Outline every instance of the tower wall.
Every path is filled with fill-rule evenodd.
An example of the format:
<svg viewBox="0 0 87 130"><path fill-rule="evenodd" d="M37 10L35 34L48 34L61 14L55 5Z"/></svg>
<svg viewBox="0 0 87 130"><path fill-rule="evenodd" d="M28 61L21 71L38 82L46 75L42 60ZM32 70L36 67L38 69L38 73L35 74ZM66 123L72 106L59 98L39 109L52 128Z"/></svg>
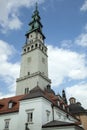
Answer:
<svg viewBox="0 0 87 130"><path fill-rule="evenodd" d="M26 42L24 46L22 51L22 55L20 71L20 76L17 80L16 93L16 95L19 95L24 94L29 92L29 90L30 90L37 86L37 83L41 89L43 89L47 87L47 85L51 83L50 79L48 77L48 63L47 48L44 43L45 36L44 35L42 32L42 28L43 26L40 21L40 18L39 13L37 9L37 7L32 16L32 19L30 23L29 22L30 30L25 34L26 38Z"/></svg>
<svg viewBox="0 0 87 130"><path fill-rule="evenodd" d="M20 77L22 77L26 76L30 74L32 74L36 72L37 72L41 71L39 72L44 73L45 76L48 77L48 64L47 55L42 52L39 48L35 49L34 49L29 52L26 52L26 53L22 55L22 60L21 64Z"/></svg>
<svg viewBox="0 0 87 130"><path fill-rule="evenodd" d="M16 95L20 95L25 93L25 89L27 89L27 87L29 91L38 85L39 87L40 85L40 88L44 90L47 86L47 85L51 83L51 81L45 76L40 72L36 72L38 73L33 73L33 74L29 76L24 76L26 77L17 79L17 84Z"/></svg>

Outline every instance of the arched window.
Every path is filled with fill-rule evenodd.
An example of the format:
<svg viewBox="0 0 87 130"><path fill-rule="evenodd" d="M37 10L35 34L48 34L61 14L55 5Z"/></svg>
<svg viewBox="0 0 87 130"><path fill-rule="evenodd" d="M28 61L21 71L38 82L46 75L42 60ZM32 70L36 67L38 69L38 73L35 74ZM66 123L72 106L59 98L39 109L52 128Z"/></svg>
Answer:
<svg viewBox="0 0 87 130"><path fill-rule="evenodd" d="M26 52L26 49L24 49L24 52Z"/></svg>
<svg viewBox="0 0 87 130"><path fill-rule="evenodd" d="M41 49L41 44L39 44L39 48Z"/></svg>
<svg viewBox="0 0 87 130"><path fill-rule="evenodd" d="M32 49L35 47L32 45L31 48Z"/></svg>
<svg viewBox="0 0 87 130"><path fill-rule="evenodd" d="M29 52L30 48L30 47L28 47L27 49Z"/></svg>
<svg viewBox="0 0 87 130"><path fill-rule="evenodd" d="M39 44L35 44L36 49L38 45Z"/></svg>

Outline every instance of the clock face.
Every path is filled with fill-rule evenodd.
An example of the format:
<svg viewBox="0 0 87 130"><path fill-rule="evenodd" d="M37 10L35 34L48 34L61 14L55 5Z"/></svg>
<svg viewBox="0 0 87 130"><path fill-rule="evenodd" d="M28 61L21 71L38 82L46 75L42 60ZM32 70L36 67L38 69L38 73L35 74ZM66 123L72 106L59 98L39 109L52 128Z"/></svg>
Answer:
<svg viewBox="0 0 87 130"><path fill-rule="evenodd" d="M46 64L45 63L45 58L42 57L42 63Z"/></svg>
<svg viewBox="0 0 87 130"><path fill-rule="evenodd" d="M32 57L28 57L27 60L28 63L30 63L32 59L30 58Z"/></svg>

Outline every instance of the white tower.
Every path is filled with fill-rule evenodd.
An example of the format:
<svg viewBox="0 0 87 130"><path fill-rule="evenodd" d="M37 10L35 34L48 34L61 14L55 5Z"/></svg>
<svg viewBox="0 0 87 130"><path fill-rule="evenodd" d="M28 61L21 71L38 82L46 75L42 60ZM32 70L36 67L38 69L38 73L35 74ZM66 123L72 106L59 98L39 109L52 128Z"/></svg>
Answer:
<svg viewBox="0 0 87 130"><path fill-rule="evenodd" d="M47 48L44 43L45 36L44 35L42 32L42 27L43 27L40 21L41 17L40 19L39 13L37 8L37 4L36 3L36 8L32 16L32 21L29 23L30 29L26 34L25 37L26 35L26 42L23 48L22 54L22 58L20 72L20 78L17 79L16 95L26 94L27 93L33 88L37 86L37 84L43 89L47 87L47 85L51 83L51 81L48 77L48 63Z"/></svg>

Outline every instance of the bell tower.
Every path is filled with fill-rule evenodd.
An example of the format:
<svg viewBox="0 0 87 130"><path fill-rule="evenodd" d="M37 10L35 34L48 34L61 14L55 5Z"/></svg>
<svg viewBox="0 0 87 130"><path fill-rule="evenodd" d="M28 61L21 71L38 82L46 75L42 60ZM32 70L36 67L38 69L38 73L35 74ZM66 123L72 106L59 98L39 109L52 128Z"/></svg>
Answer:
<svg viewBox="0 0 87 130"><path fill-rule="evenodd" d="M29 91L30 90L37 86L37 83L41 89L45 89L48 84L51 84L51 80L48 77L48 63L47 48L44 43L45 37L42 31L43 25L41 24L41 20L38 9L37 3L36 2L36 7L34 12L33 13L31 22L29 24L29 31L27 31L26 35L25 33L26 39L26 41L24 47L23 45L22 55L20 71L20 76L17 80L16 93L16 95L27 94Z"/></svg>

